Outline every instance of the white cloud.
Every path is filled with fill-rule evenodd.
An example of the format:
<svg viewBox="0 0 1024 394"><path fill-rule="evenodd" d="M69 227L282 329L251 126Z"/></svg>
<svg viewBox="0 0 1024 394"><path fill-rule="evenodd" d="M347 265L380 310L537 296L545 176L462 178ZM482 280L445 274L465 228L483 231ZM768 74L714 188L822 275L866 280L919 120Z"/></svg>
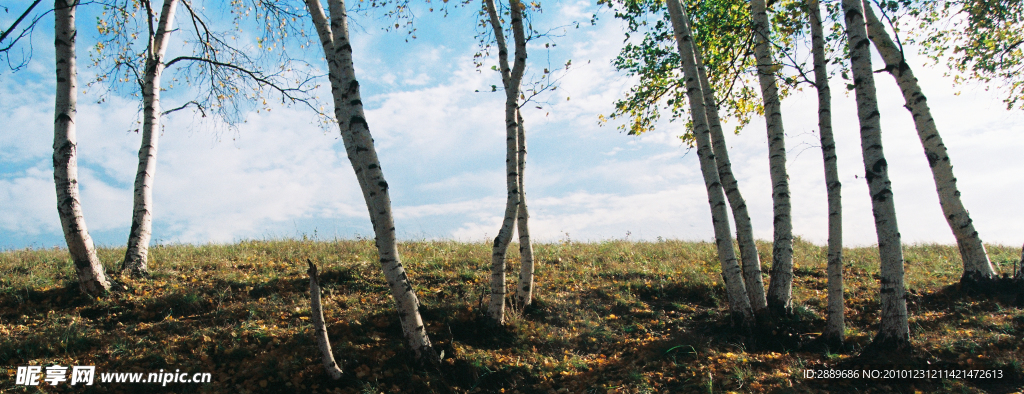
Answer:
<svg viewBox="0 0 1024 394"><path fill-rule="evenodd" d="M207 136L163 135L161 165L157 170L155 195L157 219L169 223L177 231L181 232L180 239L185 242L228 241L243 236L259 236L261 227L277 222L314 216L324 218L367 217L353 172L333 135L321 133L311 122L311 115L306 111L282 109L271 114L251 115L232 142L215 143Z"/></svg>
<svg viewBox="0 0 1024 394"><path fill-rule="evenodd" d="M622 149L621 147L614 147L613 149L607 152L603 153L604 154L609 156L613 156L619 152L623 150Z"/></svg>
<svg viewBox="0 0 1024 394"><path fill-rule="evenodd" d="M694 150L688 153L676 136L682 133L682 123L662 121L657 130L638 137L623 135L612 125L598 128L596 115L611 112L613 102L633 83L615 72L609 63L622 43L621 27L606 14L598 26L570 30L551 54L554 65L571 58L574 66L540 110L525 110L529 153L526 182L533 235L537 240L623 238L674 238L708 240L713 236L706 193ZM424 25L419 40L395 46L401 39L369 30L353 36L368 121L390 186L399 236L477 240L495 236L505 205L503 93L473 92L501 81L495 72L477 72L470 59L476 48L471 38L430 38ZM236 132L194 131L186 114L170 117L161 138L155 189L155 238L185 242L224 242L276 233L291 235L333 225L364 232L370 227L365 206L335 127L321 133L308 110L276 108L269 113L251 114ZM969 89L957 97L940 70L916 67L955 167L964 201L985 241L1019 244L1018 224L1024 219L1017 197L1023 194L1024 143L1014 128L1022 120L1020 112L1006 112L996 94ZM0 135L0 232L59 233L50 169L52 106L51 69L24 79L0 81L0 118L11 119ZM128 228L139 137L132 128L138 104L117 98L99 106L81 97L78 128L83 204L90 229L108 231ZM888 75L877 74L885 145L903 239L907 242L953 242L952 236L941 215L927 163L899 91ZM826 242L827 215L814 92L809 89L783 103L795 234L818 243ZM833 87L833 111L843 193L845 241L848 245L872 244L876 240L863 171L855 106L838 81ZM726 135L733 166L751 214L757 238L772 238L772 205L764 122L757 118L739 135ZM592 7L581 2L557 5L556 16L589 17ZM536 51L529 59L546 67L544 52Z"/></svg>
<svg viewBox="0 0 1024 394"><path fill-rule="evenodd" d="M3 122L0 127L0 160L7 162L23 161L52 155L52 133L49 139L39 139L39 134L53 129L53 84L15 79L0 73L0 109L4 110ZM31 91L35 94L26 94Z"/></svg>
<svg viewBox="0 0 1024 394"><path fill-rule="evenodd" d="M48 171L39 167L33 167L13 179L0 179L0 204L3 208L3 213L0 217L0 229L8 231L35 235L46 232L61 232L56 210L57 205L56 194L54 187L52 169Z"/></svg>
<svg viewBox="0 0 1024 394"><path fill-rule="evenodd" d="M600 240L625 237L627 232L631 233L631 237L652 239L657 237L707 240L713 235L705 190L701 184L687 184L651 193L629 194L600 194L580 192L558 197L534 198L530 204L530 225L531 237L535 240L548 242L569 237L576 240ZM473 218L451 233L455 239L478 240L496 235L501 223L501 210L495 210L489 216Z"/></svg>
<svg viewBox="0 0 1024 394"><path fill-rule="evenodd" d="M451 154L453 147L462 154L474 154L503 144L504 140L500 136L504 135L503 95L495 93L473 92L477 88L487 83L485 78L492 75L477 73L467 61L460 67L456 67L448 83L429 87L383 94L372 99L381 103L367 110L367 119L376 139L376 145L381 152L394 149L405 154L432 157Z"/></svg>

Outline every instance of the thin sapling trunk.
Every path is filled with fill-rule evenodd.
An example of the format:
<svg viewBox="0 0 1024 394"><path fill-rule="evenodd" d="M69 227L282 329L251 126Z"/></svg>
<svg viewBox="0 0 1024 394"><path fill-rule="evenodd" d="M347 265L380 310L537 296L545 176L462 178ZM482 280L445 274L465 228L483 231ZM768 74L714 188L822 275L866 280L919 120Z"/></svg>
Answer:
<svg viewBox="0 0 1024 394"><path fill-rule="evenodd" d="M508 49L494 0L484 0L485 5L498 48L499 66L506 95L505 112L506 144L506 176L507 196L502 225L493 243L492 252L491 289L488 307L488 315L497 324L504 324L504 318L506 287L505 283L506 269L506 252L512 236L520 203L519 176L518 172L519 166L519 120L518 104L521 83L527 57L525 33L523 26L522 4L517 0L510 0L510 16L515 48L514 62L510 68L508 57Z"/></svg>
<svg viewBox="0 0 1024 394"><path fill-rule="evenodd" d="M322 360L326 373L334 380L341 378L343 372L335 361L327 332L322 310L321 297L321 293L317 271L317 267L309 260L307 262L309 267L307 271L310 281L311 313L314 330L314 337L321 352Z"/></svg>
<svg viewBox="0 0 1024 394"><path fill-rule="evenodd" d="M840 345L844 342L845 325L843 283L841 183L838 174L836 148L832 128L831 105L831 95L829 85L821 14L818 0L807 0L812 36L812 47L814 66L815 84L818 96L818 116L827 192L828 209L827 294L827 316L826 327L823 337L829 343Z"/></svg>
<svg viewBox="0 0 1024 394"><path fill-rule="evenodd" d="M754 53L757 64L758 77L762 95L768 135L770 176L772 184L774 224L773 259L767 297L768 308L776 313L787 314L792 311L792 291L793 269L792 261L793 243L790 195L786 165L785 135L781 112L781 105L775 73L776 64L773 57L770 45L770 24L765 0L750 0L751 14L755 42Z"/></svg>
<svg viewBox="0 0 1024 394"><path fill-rule="evenodd" d="M521 261L521 265L516 298L518 307L522 309L532 304L534 281L534 268L535 263L528 225L529 216L525 191L523 182L527 151L526 146L525 131L521 114L517 113L518 125L518 179L519 205L517 223Z"/></svg>

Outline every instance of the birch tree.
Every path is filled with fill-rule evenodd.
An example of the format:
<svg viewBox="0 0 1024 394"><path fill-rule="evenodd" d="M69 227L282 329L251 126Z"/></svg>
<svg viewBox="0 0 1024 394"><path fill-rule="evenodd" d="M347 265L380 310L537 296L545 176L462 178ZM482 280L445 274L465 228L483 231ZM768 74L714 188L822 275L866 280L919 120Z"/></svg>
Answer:
<svg viewBox="0 0 1024 394"><path fill-rule="evenodd" d="M150 28L149 43L146 51L144 74L142 84L143 112L142 140L138 155L139 161L134 185L132 221L125 256L121 266L122 271L137 276L148 276L148 249L152 233L153 182L156 168L156 159L160 132L154 132L160 124L161 108L160 103L161 79L165 66L164 59L169 41L178 0L164 0L155 32L151 29L156 16L148 0L144 1Z"/></svg>
<svg viewBox="0 0 1024 394"><path fill-rule="evenodd" d="M869 36L885 63L885 70L894 77L905 99L905 106L912 115L918 135L924 149L936 187L943 214L955 237L963 263L962 282L980 282L994 279L996 274L980 237L961 199L949 156L930 111L927 100L916 77L906 61L901 49L890 37L870 6L865 6L865 13L867 20Z"/></svg>
<svg viewBox="0 0 1024 394"><path fill-rule="evenodd" d="M785 134L782 120L781 107L775 73L776 65L770 46L770 29L765 0L750 0L752 29L754 34L754 53L757 64L757 69L768 133L770 175L771 179L774 219L773 260L767 298L768 308L778 313L789 313L792 307L792 281L793 277L792 254L792 244L793 240L790 195L786 165Z"/></svg>
<svg viewBox="0 0 1024 394"><path fill-rule="evenodd" d="M614 103L615 110L610 115L598 117L602 124L613 119L624 118L628 121L618 127L630 135L639 135L652 130L665 110L671 114L670 121L685 118L688 105L684 78L669 15L664 2L649 0L614 0L616 7L615 16L626 23L627 38L639 34L643 37L638 44L633 39L627 40L613 63L617 70L625 71L628 76L636 76L638 80L623 97ZM745 1L726 0L709 2L696 2L688 6L687 11L691 18L693 41L701 50L710 83L717 97L722 123L735 123L734 132L738 133L762 107L755 88L753 75L747 71L756 65L749 54L753 45L748 8ZM682 140L693 146L692 126L688 125ZM649 14L658 15L658 19L652 21L647 18ZM611 6L613 0L601 0Z"/></svg>
<svg viewBox="0 0 1024 394"><path fill-rule="evenodd" d="M506 149L506 179L507 193L506 206L501 228L494 240L492 250L491 287L488 308L488 315L496 324L504 324L504 318L506 287L505 281L506 271L506 252L511 239L521 201L519 165L519 134L521 118L518 111L518 103L522 79L526 64L526 39L523 24L523 11L526 6L517 0L509 0L510 16L515 49L513 62L510 67L508 56L508 49L495 0L484 0L484 4L498 49L499 67L506 96L505 109Z"/></svg>
<svg viewBox="0 0 1024 394"><path fill-rule="evenodd" d="M845 328L843 282L841 183L838 176L836 146L833 136L831 110L831 92L829 86L824 35L820 8L818 0L806 0L811 32L815 85L818 97L818 120L827 192L828 208L827 295L827 308L826 327L823 337L827 343L840 344L844 342Z"/></svg>
<svg viewBox="0 0 1024 394"><path fill-rule="evenodd" d="M148 250L151 238L154 207L153 193L162 115L194 106L205 118L209 112L230 125L240 123L240 99L263 100L266 109L265 90L279 93L283 103L301 103L316 110L314 100L309 97L312 90L310 73L295 69L296 61L283 54L274 58L272 62L277 71L265 72L263 68L271 68L221 38L224 33L211 30L208 21L185 0L164 0L159 16L149 0L136 2L112 2L105 5L104 17L98 20L98 30L103 38L95 47L93 66L104 70L93 83L110 83L110 90L126 90L134 96L142 95L142 123L138 165L134 187L132 219L122 271L133 276L148 276ZM164 70L176 67L176 75L184 77L186 86L197 85L203 87L196 92L189 92L192 98L184 105L162 112L161 92L168 89L161 83ZM176 31L192 32L183 42L194 41L193 52L165 60L171 34ZM282 20L297 16L273 4L255 2L255 6L266 16L259 22L270 23L276 20L278 27L283 28ZM175 11L180 2L185 8L187 21L192 29L174 29ZM261 52L275 40L275 35L265 33L258 40ZM136 53L134 48L139 36L146 37L144 50ZM241 27L244 12L233 10L237 29ZM135 16L140 13L146 22L140 24ZM143 25L145 32L138 32L137 25ZM287 35L287 28L275 34ZM286 76L296 80L294 84L286 80Z"/></svg>
<svg viewBox="0 0 1024 394"><path fill-rule="evenodd" d="M750 330L755 325L753 311L747 295L740 265L736 258L731 238L725 198L718 172L715 155L713 150L702 88L696 63L694 48L686 14L678 0L668 0L666 4L669 11L678 49L682 63L693 125L693 133L697 142L698 156L708 195L711 208L717 248L730 305L734 321L746 330Z"/></svg>
<svg viewBox="0 0 1024 394"><path fill-rule="evenodd" d="M358 82L354 70L352 49L348 28L347 11L343 0L329 0L329 20L319 0L304 0L321 41L328 66L328 74L332 89L335 115L347 154L363 193L375 235L375 241L384 275L396 304L405 337L417 359L436 364L441 360L432 346L419 311L419 301L409 281L397 250L395 228L388 191L388 184L384 178L363 109Z"/></svg>
<svg viewBox="0 0 1024 394"><path fill-rule="evenodd" d="M883 150L875 84L871 63L870 42L865 24L863 0L843 0L842 4L847 38L849 44L851 68L853 75L858 118L860 125L861 143L865 169L865 178L868 184L879 247L881 284L880 288L881 324L873 345L880 349L899 349L909 346L909 330L904 283L904 264L892 190L887 171L887 165Z"/></svg>
<svg viewBox="0 0 1024 394"><path fill-rule="evenodd" d="M103 267L96 253L93 242L88 232L81 207L78 186L76 124L77 107L76 26L75 17L78 0L56 0L54 10L56 75L55 109L53 155L54 177L58 204L57 208L66 242L74 264L81 290L91 296L99 296L109 290L110 285L105 276Z"/></svg>
<svg viewBox="0 0 1024 394"><path fill-rule="evenodd" d="M752 308L755 314L762 315L767 309L767 305L762 276L760 262L753 235L752 226L746 204L739 189L738 182L733 174L720 118L718 106L713 87L709 81L704 63L699 48L695 48L694 54L704 99L713 150L719 176L736 224L737 242L739 246L745 287Z"/></svg>
<svg viewBox="0 0 1024 394"><path fill-rule="evenodd" d="M518 151L517 158L519 205L517 219L517 227L521 260L521 267L518 282L516 297L516 304L521 309L531 305L533 297L534 275L535 267L532 244L530 239L528 223L529 216L524 184L524 175L527 151L526 146L525 131L521 114L517 112L517 119L518 123L517 132Z"/></svg>
<svg viewBox="0 0 1024 394"><path fill-rule="evenodd" d="M759 110L754 91L742 70L752 65L745 54L750 50L752 39L749 29L750 19L742 2L700 2L694 6L699 11L691 27L699 76L702 87L714 152L719 174L735 221L745 286L752 307L758 315L766 310L766 301L759 258L753 236L749 212L732 170L722 124L723 117L738 122L737 130L749 122L750 114ZM628 116L629 123L620 127L631 135L639 135L651 129L660 116L660 107L665 106L671 111L674 119L682 117L686 101L685 80L681 76L681 62L672 31L667 30L671 23L662 3L642 1L622 1L623 10L615 12L617 17L626 21L628 33L641 32L645 34L641 44L627 43L614 62L616 68L639 77L639 83L632 87L626 98L616 102L616 110L606 119ZM641 18L644 13L662 14L664 19L651 24ZM715 73L708 75L705 54L712 59ZM692 145L694 141L692 132L688 132L681 138Z"/></svg>

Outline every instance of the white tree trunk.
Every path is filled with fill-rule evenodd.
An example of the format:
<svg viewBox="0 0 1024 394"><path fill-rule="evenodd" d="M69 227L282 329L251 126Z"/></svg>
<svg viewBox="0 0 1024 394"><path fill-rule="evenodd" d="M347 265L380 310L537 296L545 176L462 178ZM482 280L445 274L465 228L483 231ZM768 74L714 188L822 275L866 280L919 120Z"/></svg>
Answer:
<svg viewBox="0 0 1024 394"><path fill-rule="evenodd" d="M770 46L770 29L765 0L750 0L751 16L755 41L754 49L766 120L769 148L770 175L773 188L774 233L773 250L773 260L767 298L767 303L770 309L778 313L788 313L792 307L792 281L793 277L792 254L792 229L790 195L786 165L785 135L783 125L777 83L774 70L775 64Z"/></svg>
<svg viewBox="0 0 1024 394"><path fill-rule="evenodd" d="M76 128L77 100L76 40L75 13L78 0L56 0L54 10L55 32L56 85L53 154L54 178L58 204L57 208L68 249L74 263L81 290L90 296L100 296L111 286L105 277L104 269L97 256L93 242L88 232L80 204L78 185Z"/></svg>
<svg viewBox="0 0 1024 394"><path fill-rule="evenodd" d="M343 372L335 361L327 332L322 310L321 293L316 266L311 261L307 260L309 266L307 273L310 279L311 313L314 329L314 337L321 352L322 360L326 372L334 381L341 377Z"/></svg>
<svg viewBox="0 0 1024 394"><path fill-rule="evenodd" d="M733 248L725 198L718 172L715 155L713 151L704 100L695 60L692 38L688 25L688 18L678 0L667 0L667 7L670 14L678 49L683 65L683 70L686 83L694 134L697 141L698 156L708 195L711 209L717 249L733 318L744 330L750 330L754 325L754 315L746 291L741 269Z"/></svg>
<svg viewBox="0 0 1024 394"><path fill-rule="evenodd" d="M994 280L996 274L980 237L967 211L962 203L950 159L938 131L924 95L916 77L904 58L902 51L892 40L870 7L866 5L865 12L867 19L869 36L885 62L887 71L895 78L905 99L905 106L912 114L918 134L930 166L943 213L956 239L963 262L963 280Z"/></svg>
<svg viewBox="0 0 1024 394"><path fill-rule="evenodd" d="M842 345L845 329L843 283L841 184L838 177L836 148L833 136L831 110L831 95L829 85L821 14L818 0L807 0L812 36L812 46L815 80L819 106L818 113L820 136L823 157L829 214L828 218L827 287L828 292L826 329L823 335L826 341Z"/></svg>
<svg viewBox="0 0 1024 394"><path fill-rule="evenodd" d="M330 25L319 0L304 0L312 17L323 47L329 68L329 74L337 119L347 154L363 192L373 227L382 270L396 304L404 334L417 359L436 364L439 358L432 346L419 312L419 302L402 266L397 249L395 229L388 190L388 185L384 178L364 113L353 64L351 43L348 34L346 9L343 0L329 0L331 16Z"/></svg>
<svg viewBox="0 0 1024 394"><path fill-rule="evenodd" d="M504 320L505 298L506 254L512 235L520 202L518 163L518 131L519 127L518 104L521 82L527 57L526 50L525 33L523 27L521 3L517 0L510 0L510 16L515 46L515 58L511 68L508 61L508 50L497 9L493 0L484 0L489 19L498 46L499 66L506 95L505 114L506 138L506 175L507 199L502 225L494 241L492 251L491 290L487 314L498 324L503 324Z"/></svg>
<svg viewBox="0 0 1024 394"><path fill-rule="evenodd" d="M131 228L124 260L121 269L131 275L142 276L148 275L148 250L152 233L152 209L153 205L152 194L157 158L161 113L160 100L161 78L164 67L164 58L172 30L171 28L178 0L164 0L155 36L150 37L142 90L144 104L143 111L142 141L138 155L139 160L134 187L134 205Z"/></svg>
<svg viewBox="0 0 1024 394"><path fill-rule="evenodd" d="M521 267L517 291L517 306L522 309L531 304L534 284L534 260L532 244L530 238L528 224L529 217L523 180L527 153L526 148L525 132L521 114L517 114L518 122L518 179L519 201L517 224L521 261Z"/></svg>
<svg viewBox="0 0 1024 394"><path fill-rule="evenodd" d="M746 204L738 187L738 183L731 169L731 164L719 114L719 109L714 90L710 84L702 58L701 51L696 47L694 53L707 111L711 139L717 165L718 172L736 224L737 241L739 246L746 291L755 314L762 314L767 310L767 306L760 262L752 230L752 226Z"/></svg>
<svg viewBox="0 0 1024 394"><path fill-rule="evenodd" d="M881 284L880 288L881 322L879 332L873 343L883 349L899 349L909 344L909 332L904 283L904 265L892 191L883 150L875 84L871 65L870 44L865 24L863 0L843 0L842 3L850 52L851 66L855 83L855 94L860 127L862 151L865 165L865 178L868 183L879 248Z"/></svg>

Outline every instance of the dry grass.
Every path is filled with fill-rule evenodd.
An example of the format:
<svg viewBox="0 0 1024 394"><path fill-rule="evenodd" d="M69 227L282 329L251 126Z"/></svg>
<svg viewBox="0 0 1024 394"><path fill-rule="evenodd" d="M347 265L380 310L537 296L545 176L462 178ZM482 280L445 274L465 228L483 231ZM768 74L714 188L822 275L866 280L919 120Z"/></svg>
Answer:
<svg viewBox="0 0 1024 394"><path fill-rule="evenodd" d="M817 352L801 346L822 331L825 302L824 248L800 241L795 245L795 315L772 340L752 344L729 327L727 306L713 244L678 241L581 243L566 241L534 246L538 257L536 305L524 311L513 311L508 326L496 329L482 325L481 301L488 292L490 245L436 241L401 243L399 250L421 302L428 332L446 357L440 369L413 368L370 240L324 242L308 240L246 241L231 245L165 245L151 249L151 280L117 279L124 287L101 299L88 299L79 292L66 250L0 251L0 367L0 392L64 392L69 386L14 387L14 368L21 365L96 365L98 372L154 372L161 369L213 373L213 384L95 384L89 392L331 392L354 393L407 392L637 393L716 392L882 392L901 391L977 392L1020 389L1020 380L996 385L960 380L884 382L868 380L823 381L802 379L803 369L834 366L852 357L871 341L878 318L878 257L875 248L846 249L848 348ZM1002 301L972 297L959 290L960 261L954 246L914 245L905 247L912 342L921 353L943 365L998 367L1022 375L1024 311ZM338 382L327 381L310 331L306 258L321 265L325 318L334 350L346 376ZM990 256L1007 271L1021 249L990 245ZM111 272L124 249L101 249L99 254ZM771 243L759 243L762 262L770 261ZM518 255L512 246L510 272L518 272Z"/></svg>

